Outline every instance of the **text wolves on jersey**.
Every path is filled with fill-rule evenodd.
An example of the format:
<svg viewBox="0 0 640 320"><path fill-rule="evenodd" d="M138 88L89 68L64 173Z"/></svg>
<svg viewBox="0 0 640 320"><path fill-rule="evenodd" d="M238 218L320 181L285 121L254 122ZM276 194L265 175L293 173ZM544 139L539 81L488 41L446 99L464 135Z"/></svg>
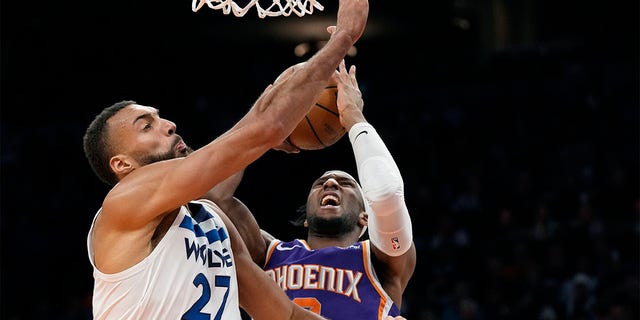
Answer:
<svg viewBox="0 0 640 320"><path fill-rule="evenodd" d="M185 245L186 255L187 261L193 256L196 262L200 261L204 266L206 262L208 268L233 267L233 261L230 253L230 249L225 246L224 241L228 239L228 233L222 224L216 221L213 215L209 212L201 205L190 204L190 209L195 213L193 217L185 217L180 224L181 228L189 230L195 234L197 241L184 237Z"/></svg>

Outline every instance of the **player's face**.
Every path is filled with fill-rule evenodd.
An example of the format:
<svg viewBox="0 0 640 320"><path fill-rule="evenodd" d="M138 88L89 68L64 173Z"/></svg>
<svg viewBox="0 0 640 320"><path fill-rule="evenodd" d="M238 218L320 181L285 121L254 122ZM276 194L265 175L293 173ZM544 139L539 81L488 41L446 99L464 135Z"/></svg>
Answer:
<svg viewBox="0 0 640 320"><path fill-rule="evenodd" d="M176 134L176 126L173 122L159 117L158 110L152 107L137 105L134 104L126 107L121 110L109 120L112 134L115 140L120 142L117 147L119 149L117 153L125 154L134 158L141 166L158 161L176 158L185 156L192 151L183 141L181 137Z"/></svg>
<svg viewBox="0 0 640 320"><path fill-rule="evenodd" d="M364 210L363 201L360 190L356 182L348 175L340 171L329 171L313 182L306 205L307 211L306 217L310 232L318 234L334 235L347 233L353 231L357 227L360 215Z"/></svg>

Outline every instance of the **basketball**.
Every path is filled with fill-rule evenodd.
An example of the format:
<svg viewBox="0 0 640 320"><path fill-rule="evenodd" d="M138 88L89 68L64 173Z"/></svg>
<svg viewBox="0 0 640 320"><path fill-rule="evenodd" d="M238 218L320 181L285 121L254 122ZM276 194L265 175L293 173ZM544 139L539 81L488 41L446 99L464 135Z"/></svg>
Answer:
<svg viewBox="0 0 640 320"><path fill-rule="evenodd" d="M337 105L337 84L331 79L330 79L318 99L307 114L296 127L287 139L289 143L302 150L317 150L325 148L332 145L345 135L346 131L342 126L339 119L339 113ZM294 69L302 63L290 67L286 70L277 78L275 82L281 81L288 76Z"/></svg>
<svg viewBox="0 0 640 320"><path fill-rule="evenodd" d="M337 142L346 132L339 120L339 114L336 102L337 98L337 85L331 79L325 87L321 95L305 117L295 128L288 138L289 143L303 150L316 150L325 148Z"/></svg>

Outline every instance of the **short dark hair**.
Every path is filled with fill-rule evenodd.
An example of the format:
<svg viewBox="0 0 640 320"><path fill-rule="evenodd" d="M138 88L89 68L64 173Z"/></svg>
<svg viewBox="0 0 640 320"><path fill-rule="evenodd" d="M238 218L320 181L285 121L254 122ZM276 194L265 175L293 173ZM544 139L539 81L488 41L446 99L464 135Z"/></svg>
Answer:
<svg viewBox="0 0 640 320"><path fill-rule="evenodd" d="M83 137L83 146L85 155L94 172L100 180L112 186L118 183L118 178L111 169L109 163L112 153L113 147L108 139L108 134L107 121L120 110L131 104L137 104L132 100L123 100L112 105L102 110L94 119L87 128Z"/></svg>

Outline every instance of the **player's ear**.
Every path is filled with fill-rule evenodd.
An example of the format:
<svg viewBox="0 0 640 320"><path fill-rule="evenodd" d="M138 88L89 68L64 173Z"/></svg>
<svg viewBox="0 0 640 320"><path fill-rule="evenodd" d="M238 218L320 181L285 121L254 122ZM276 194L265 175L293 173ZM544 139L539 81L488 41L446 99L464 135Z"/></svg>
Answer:
<svg viewBox="0 0 640 320"><path fill-rule="evenodd" d="M303 226L306 228L310 227L309 226L307 219L305 219L303 223Z"/></svg>
<svg viewBox="0 0 640 320"><path fill-rule="evenodd" d="M368 225L368 214L366 211L362 211L359 216L359 220L358 221L359 225L363 226L363 227Z"/></svg>
<svg viewBox="0 0 640 320"><path fill-rule="evenodd" d="M120 155L113 156L110 160L110 166L113 172L119 177L121 177L131 172L135 168L131 158L127 156L119 154Z"/></svg>

